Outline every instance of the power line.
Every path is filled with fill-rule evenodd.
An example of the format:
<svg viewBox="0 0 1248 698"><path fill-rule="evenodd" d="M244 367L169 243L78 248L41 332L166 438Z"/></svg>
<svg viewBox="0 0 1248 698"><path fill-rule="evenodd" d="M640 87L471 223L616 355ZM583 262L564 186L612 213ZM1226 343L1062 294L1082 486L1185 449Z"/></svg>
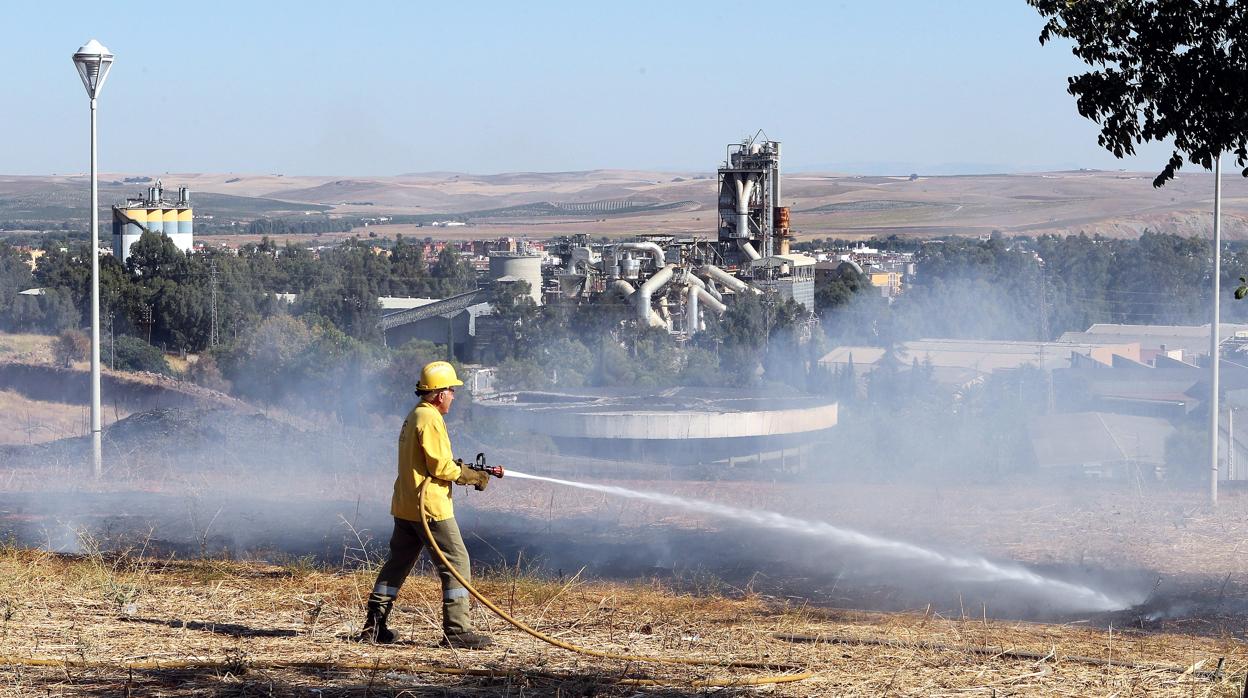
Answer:
<svg viewBox="0 0 1248 698"><path fill-rule="evenodd" d="M215 348L219 342L218 333L218 316L217 293L218 271L215 258L211 262L211 268L210 272L211 280L210 330L210 335L209 344L210 348Z"/></svg>

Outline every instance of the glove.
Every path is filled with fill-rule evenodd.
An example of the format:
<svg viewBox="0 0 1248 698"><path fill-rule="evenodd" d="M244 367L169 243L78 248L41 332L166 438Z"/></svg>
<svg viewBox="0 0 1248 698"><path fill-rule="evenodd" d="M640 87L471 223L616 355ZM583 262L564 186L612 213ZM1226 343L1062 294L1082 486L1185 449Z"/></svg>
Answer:
<svg viewBox="0 0 1248 698"><path fill-rule="evenodd" d="M488 485L491 478L489 474L464 467L461 471L461 475L455 481L456 484L463 486L471 485L478 491L484 491Z"/></svg>

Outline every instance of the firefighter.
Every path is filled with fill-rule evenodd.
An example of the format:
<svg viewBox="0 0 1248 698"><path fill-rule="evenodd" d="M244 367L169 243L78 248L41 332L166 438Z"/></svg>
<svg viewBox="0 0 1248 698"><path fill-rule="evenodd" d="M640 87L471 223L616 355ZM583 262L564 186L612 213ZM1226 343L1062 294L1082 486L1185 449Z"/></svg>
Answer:
<svg viewBox="0 0 1248 698"><path fill-rule="evenodd" d="M436 360L424 366L416 389L421 401L408 415L403 425L398 444L397 474L391 505L394 527L389 544L389 556L380 571L367 603L367 615L361 638L379 643L393 643L396 635L387 627L387 619L401 586L427 542L420 521L421 516L420 487L425 486L425 513L434 541L465 579L470 579L470 561L452 510L451 484L471 485L479 491L484 490L491 479L488 474L460 466L453 457L444 419L454 400L456 387L463 385L450 363ZM443 632L442 645L470 649L484 648L493 642L489 637L475 632L469 620L469 593L438 560L433 559L441 580Z"/></svg>

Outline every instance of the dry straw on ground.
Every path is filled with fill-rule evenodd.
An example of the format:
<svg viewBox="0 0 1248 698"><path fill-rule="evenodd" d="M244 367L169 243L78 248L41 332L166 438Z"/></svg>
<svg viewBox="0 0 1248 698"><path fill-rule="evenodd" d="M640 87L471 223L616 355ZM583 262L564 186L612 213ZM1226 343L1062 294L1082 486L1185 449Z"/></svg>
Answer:
<svg viewBox="0 0 1248 698"><path fill-rule="evenodd" d="M773 686L700 689L697 680L748 678L748 672L712 668L651 666L585 658L538 643L494 618L479 614L476 621L498 641L489 651L467 652L436 647L439 591L431 575L417 573L404 588L393 619L403 644L387 647L353 643L372 571L319 570L303 559L280 566L221 561L160 561L134 554L65 556L8 547L0 552L0 652L9 662L0 669L0 695L309 696L733 695L757 692L780 696L975 695L1128 695L1239 696L1248 670L1248 651L1236 641L946 617L930 613L890 615L776 606L754 596L734 599L676 594L656 583L628 585L537 578L511 568L484 574L480 587L507 609L553 635L594 647L626 652L801 664L818 673L811 681ZM838 639L836 643L795 643L776 638L779 633ZM443 672L474 669L490 675L463 675ZM51 666L31 666L31 659L54 660ZM641 679L664 685L629 685Z"/></svg>

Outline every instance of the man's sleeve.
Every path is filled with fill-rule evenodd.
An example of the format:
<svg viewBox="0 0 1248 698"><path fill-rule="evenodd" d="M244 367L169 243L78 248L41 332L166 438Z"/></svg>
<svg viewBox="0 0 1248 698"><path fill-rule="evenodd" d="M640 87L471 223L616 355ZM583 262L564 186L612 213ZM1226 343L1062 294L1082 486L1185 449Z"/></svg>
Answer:
<svg viewBox="0 0 1248 698"><path fill-rule="evenodd" d="M422 433L421 445L429 473L434 478L452 482L459 478L462 470L454 461L450 445L449 438L446 433L444 424L433 422Z"/></svg>

